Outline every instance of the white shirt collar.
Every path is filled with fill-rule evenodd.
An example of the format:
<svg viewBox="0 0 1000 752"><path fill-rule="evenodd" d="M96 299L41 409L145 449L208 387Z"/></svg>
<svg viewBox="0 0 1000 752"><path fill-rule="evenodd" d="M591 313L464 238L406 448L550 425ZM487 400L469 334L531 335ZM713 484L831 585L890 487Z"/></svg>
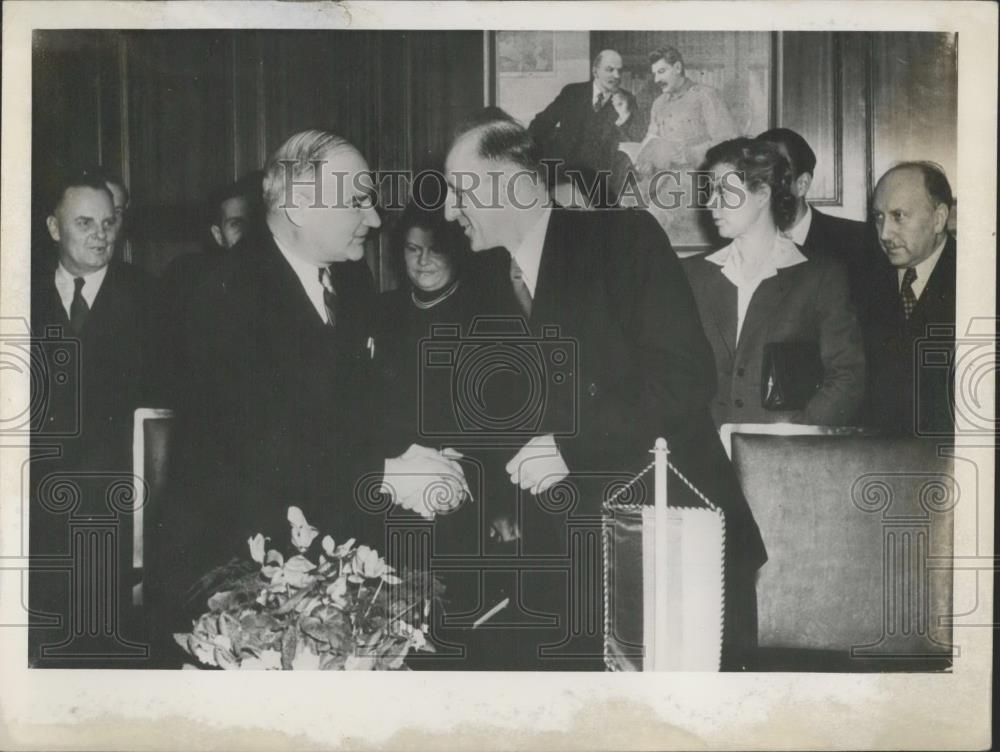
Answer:
<svg viewBox="0 0 1000 752"><path fill-rule="evenodd" d="M55 285L59 294L61 302L68 315L70 315L70 309L75 290L75 277L60 262L55 269ZM107 265L98 270L82 276L85 281L81 290L81 294L89 308L93 308L94 303L107 273Z"/></svg>
<svg viewBox="0 0 1000 752"><path fill-rule="evenodd" d="M753 294L764 280L776 276L778 269L790 267L807 261L806 257L799 251L793 241L779 233L770 252L759 259L748 259L745 255L739 238L705 259L722 267L721 271L737 289L737 311L736 334L738 340Z"/></svg>
<svg viewBox="0 0 1000 752"><path fill-rule="evenodd" d="M533 299L534 298L541 258L548 225L552 210L552 205L543 208L543 212L535 224L528 232L522 240L521 245L515 250L510 253L521 269L524 281Z"/></svg>
<svg viewBox="0 0 1000 752"><path fill-rule="evenodd" d="M800 252L793 241L779 233L770 252L759 259L748 259L745 255L740 239L735 240L718 251L706 256L706 260L723 267L723 272L735 285L756 280L758 282L776 275L778 269L790 267L807 261L806 257Z"/></svg>
<svg viewBox="0 0 1000 752"><path fill-rule="evenodd" d="M274 236L275 243L283 256L292 268L302 285L306 293L322 321L326 324L328 315L323 295L323 287L319 277L321 267L314 262L305 260L283 245L277 236Z"/></svg>
<svg viewBox="0 0 1000 752"><path fill-rule="evenodd" d="M911 286L915 297L919 299L942 254L947 241L947 234L933 253L914 267L917 275ZM903 277L906 267L897 269L897 283L901 289Z"/></svg>
<svg viewBox="0 0 1000 752"><path fill-rule="evenodd" d="M598 100L598 96L603 96L605 102L611 97L611 93L604 90L596 79L594 79L593 84L591 102L593 106Z"/></svg>
<svg viewBox="0 0 1000 752"><path fill-rule="evenodd" d="M800 246L804 245L810 229L813 216L813 211L807 203L806 213L796 225L786 232L793 242Z"/></svg>

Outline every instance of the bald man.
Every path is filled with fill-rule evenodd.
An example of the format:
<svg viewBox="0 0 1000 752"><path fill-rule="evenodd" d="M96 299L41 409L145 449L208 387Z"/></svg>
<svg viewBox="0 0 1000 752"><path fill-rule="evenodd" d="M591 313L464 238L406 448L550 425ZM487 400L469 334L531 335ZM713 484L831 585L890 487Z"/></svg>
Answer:
<svg viewBox="0 0 1000 752"><path fill-rule="evenodd" d="M872 275L872 289L864 322L868 368L867 421L886 432L898 434L941 435L952 431L952 411L948 369L919 356L921 346L942 353L953 348L956 311L956 241L946 230L953 200L949 182L939 166L926 162L905 162L890 169L876 184L872 206L874 222L880 245L888 263Z"/></svg>
<svg viewBox="0 0 1000 752"><path fill-rule="evenodd" d="M599 181L596 194L592 192L594 178L603 172L609 175L620 168L617 162L619 141L641 141L645 133L637 113L634 95L620 87L623 63L619 53L610 49L599 52L592 62L592 80L567 85L549 105L532 120L529 130L541 149L541 158L558 160L560 177L567 171L579 171L586 182L584 189L591 193L590 202L599 205L608 203L608 187Z"/></svg>

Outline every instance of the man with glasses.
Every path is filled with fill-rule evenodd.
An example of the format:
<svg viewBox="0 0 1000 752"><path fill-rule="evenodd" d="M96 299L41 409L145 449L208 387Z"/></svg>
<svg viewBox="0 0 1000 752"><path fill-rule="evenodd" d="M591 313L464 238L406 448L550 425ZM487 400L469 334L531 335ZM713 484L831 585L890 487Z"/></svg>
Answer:
<svg viewBox="0 0 1000 752"><path fill-rule="evenodd" d="M398 504L431 518L437 510L426 506L427 486L449 489L447 504L456 504L468 494L464 474L451 453L413 445L400 457L386 458L381 449L382 437L371 435L377 401L371 394L372 326L372 281L364 258L366 236L381 225L368 164L353 145L331 133L311 129L292 136L268 159L263 184L266 231L247 239L226 255L194 292L181 314L180 373L183 377L177 396L176 486L166 506L170 514L160 522L161 548L158 557L163 570L161 601L169 606L162 622L188 627L184 617L204 610L204 594L187 599L189 585L233 554L245 555L246 539L259 532L281 541L288 532L287 506L298 505L310 523L339 541L351 537L385 551L382 508L374 512L368 502L378 490Z"/></svg>

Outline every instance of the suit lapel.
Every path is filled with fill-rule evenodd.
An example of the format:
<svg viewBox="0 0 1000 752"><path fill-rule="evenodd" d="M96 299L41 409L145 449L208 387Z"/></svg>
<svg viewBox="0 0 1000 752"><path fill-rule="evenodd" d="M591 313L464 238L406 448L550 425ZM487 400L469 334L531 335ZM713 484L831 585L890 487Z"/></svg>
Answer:
<svg viewBox="0 0 1000 752"><path fill-rule="evenodd" d="M720 338L731 355L736 349L736 328L738 308L738 294L737 289L721 272L721 268L710 262L704 262L713 267L713 272L709 277L709 291L705 298L719 303L712 306L712 312L713 324L717 330Z"/></svg>
<svg viewBox="0 0 1000 752"><path fill-rule="evenodd" d="M779 270L776 276L763 280L754 293L751 300L741 329L737 346L742 343L751 341L758 329L772 319L775 313L780 307L785 296L791 288L794 277L798 275L798 268L801 264Z"/></svg>
<svg viewBox="0 0 1000 752"><path fill-rule="evenodd" d="M569 246L571 241L570 224L565 210L558 206L553 206L543 245L533 299L531 321L545 320L554 311L560 310L560 298L563 294L562 286L558 282L567 278L566 265L571 250Z"/></svg>
<svg viewBox="0 0 1000 752"><path fill-rule="evenodd" d="M919 317L930 322L938 321L943 317L947 319L955 317L954 304L954 292L956 279L955 260L955 239L949 236L942 254L934 268L917 302L910 320L915 320ZM947 306L953 309L949 312L940 309Z"/></svg>

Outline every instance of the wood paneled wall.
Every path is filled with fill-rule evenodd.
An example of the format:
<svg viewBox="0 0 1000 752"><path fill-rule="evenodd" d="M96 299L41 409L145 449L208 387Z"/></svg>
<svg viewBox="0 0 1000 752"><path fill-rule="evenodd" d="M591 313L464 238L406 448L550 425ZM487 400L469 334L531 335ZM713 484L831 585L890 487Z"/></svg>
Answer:
<svg viewBox="0 0 1000 752"><path fill-rule="evenodd" d="M64 169L96 162L122 174L133 194L129 255L133 261L157 273L177 254L193 251L206 239L205 204L213 189L262 164L268 152L294 131L316 126L337 131L359 146L374 169L419 170L439 163L456 124L483 102L483 31L39 31L34 40L33 105L34 246L45 248L43 188ZM773 85L769 113L771 124L794 128L810 141L819 158L811 197L830 212L863 220L874 181L893 160L924 158L942 163L954 183L956 162L957 36L948 34L791 32L725 36L724 60L709 60L703 32L591 32L590 49L620 48L634 87L648 87L647 49L670 42L679 46L692 67L710 68L736 60L766 72ZM394 285L374 242L370 258L383 287Z"/></svg>
<svg viewBox="0 0 1000 752"><path fill-rule="evenodd" d="M158 274L177 254L195 251L206 239L206 202L216 188L249 171L261 167L268 153L294 132L311 127L327 128L348 138L362 150L374 170L417 170L439 163L456 125L467 113L483 105L483 32L269 31L46 31L35 33L33 75L33 154L35 247L46 251L44 189L64 170L96 162L122 174L132 194L130 244L126 251L131 260ZM393 281L382 273L377 243L373 243L371 260L385 286Z"/></svg>

